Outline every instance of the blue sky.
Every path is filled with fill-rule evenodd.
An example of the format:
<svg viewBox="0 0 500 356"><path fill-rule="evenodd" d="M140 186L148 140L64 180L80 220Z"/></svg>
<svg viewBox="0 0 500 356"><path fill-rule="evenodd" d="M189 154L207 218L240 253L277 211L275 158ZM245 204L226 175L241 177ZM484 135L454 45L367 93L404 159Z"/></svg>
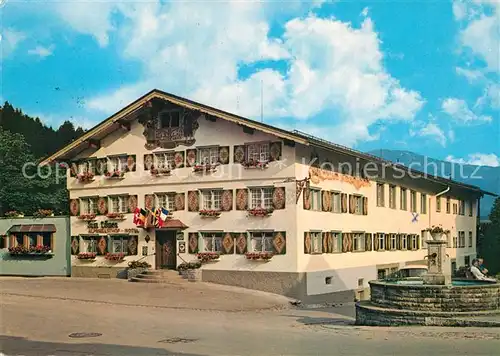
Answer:
<svg viewBox="0 0 500 356"><path fill-rule="evenodd" d="M153 88L160 89L251 118L260 119L262 86L265 122L289 129L298 129L364 151L382 148L407 150L446 160L500 166L500 144L499 25L500 5L493 0L400 2L396 1L273 1L261 3L246 2L180 1L172 2L149 0L113 2L89 0L84 2L53 2L3 0L2 4L1 45L2 102L7 100L29 114L39 116L45 123L56 127L67 119L85 127L91 127Z"/></svg>

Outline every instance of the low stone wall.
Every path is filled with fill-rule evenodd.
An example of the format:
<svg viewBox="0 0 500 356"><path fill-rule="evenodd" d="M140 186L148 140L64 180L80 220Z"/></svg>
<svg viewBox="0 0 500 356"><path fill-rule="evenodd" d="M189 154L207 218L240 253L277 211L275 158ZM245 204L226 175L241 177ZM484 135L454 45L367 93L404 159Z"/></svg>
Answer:
<svg viewBox="0 0 500 356"><path fill-rule="evenodd" d="M489 311L500 310L500 284L487 284L464 286L441 286L419 285L406 285L376 281L370 281L371 295L371 302L374 306L378 306L387 308L420 311L435 311L456 312L479 311Z"/></svg>
<svg viewBox="0 0 500 356"><path fill-rule="evenodd" d="M369 301L356 303L356 325L373 326L405 326L414 325L437 326L485 327L500 327L500 314L497 312L477 312L455 313L446 312L418 311L391 309L373 306Z"/></svg>

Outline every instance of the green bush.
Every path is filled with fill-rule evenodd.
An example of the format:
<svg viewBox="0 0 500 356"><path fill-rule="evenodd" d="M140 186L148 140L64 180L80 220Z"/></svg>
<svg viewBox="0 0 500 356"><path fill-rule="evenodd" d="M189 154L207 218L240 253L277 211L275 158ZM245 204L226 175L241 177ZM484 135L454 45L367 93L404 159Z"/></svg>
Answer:
<svg viewBox="0 0 500 356"><path fill-rule="evenodd" d="M150 264L145 261L132 261L128 263L128 267L131 269L142 268L150 268L151 266Z"/></svg>

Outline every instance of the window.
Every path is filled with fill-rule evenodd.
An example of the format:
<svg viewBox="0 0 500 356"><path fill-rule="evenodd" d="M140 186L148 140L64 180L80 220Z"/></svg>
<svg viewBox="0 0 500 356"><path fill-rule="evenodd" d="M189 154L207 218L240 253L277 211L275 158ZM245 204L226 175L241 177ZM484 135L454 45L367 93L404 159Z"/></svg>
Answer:
<svg viewBox="0 0 500 356"><path fill-rule="evenodd" d="M91 197L87 197L89 198L82 198L80 199L81 203L80 212L82 214L97 214L97 198Z"/></svg>
<svg viewBox="0 0 500 356"><path fill-rule="evenodd" d="M109 197L109 199L110 204L109 205L109 212L112 213L127 213L128 211L128 196L113 196Z"/></svg>
<svg viewBox="0 0 500 356"><path fill-rule="evenodd" d="M354 195L352 196L352 200L354 204L354 213L358 215L363 215L363 198L362 196Z"/></svg>
<svg viewBox="0 0 500 356"><path fill-rule="evenodd" d="M274 252L272 243L273 239L273 233L271 232L253 232L251 235L252 252Z"/></svg>
<svg viewBox="0 0 500 356"><path fill-rule="evenodd" d="M166 112L162 112L159 115L161 129L172 128L176 128L180 126L180 112L178 111L168 111Z"/></svg>
<svg viewBox="0 0 500 356"><path fill-rule="evenodd" d="M268 162L270 159L270 146L268 142L264 143L261 143L249 144L246 146L247 150L247 159L248 161L259 162Z"/></svg>
<svg viewBox="0 0 500 356"><path fill-rule="evenodd" d="M51 240L52 234L48 232L33 232L29 233L15 233L14 236L13 246L9 246L12 247L19 246L23 246L27 248L31 246L35 247L40 245L48 247L52 250L52 242ZM24 239L26 235L26 240ZM5 243L6 245L6 240Z"/></svg>
<svg viewBox="0 0 500 356"><path fill-rule="evenodd" d="M386 269L378 269L377 272L377 278L380 280L385 278L386 276Z"/></svg>
<svg viewBox="0 0 500 356"><path fill-rule="evenodd" d="M223 232L215 232L213 233L202 233L203 245L203 251L206 252L216 252L221 253L222 251Z"/></svg>
<svg viewBox="0 0 500 356"><path fill-rule="evenodd" d="M473 232L471 231L469 231L468 243L468 247L473 247Z"/></svg>
<svg viewBox="0 0 500 356"><path fill-rule="evenodd" d="M126 169L127 165L127 157L125 156L119 156L115 157L108 157L108 168L111 172L116 171L123 171Z"/></svg>
<svg viewBox="0 0 500 356"><path fill-rule="evenodd" d="M321 211L322 200L321 197L321 190L317 189L311 189L311 210L317 211Z"/></svg>
<svg viewBox="0 0 500 356"><path fill-rule="evenodd" d="M465 201L463 200L459 200L459 215L465 215Z"/></svg>
<svg viewBox="0 0 500 356"><path fill-rule="evenodd" d="M175 168L175 152L165 152L163 153L158 153L154 155L154 164L155 168L160 169L171 169Z"/></svg>
<svg viewBox="0 0 500 356"><path fill-rule="evenodd" d="M124 236L122 237L118 236L114 236L113 238L112 236L112 253L119 253L128 254L128 247L127 249L128 243L128 236Z"/></svg>
<svg viewBox="0 0 500 356"><path fill-rule="evenodd" d="M455 216L458 212L458 205L457 203L453 203L453 213Z"/></svg>
<svg viewBox="0 0 500 356"><path fill-rule="evenodd" d="M418 249L418 245L419 237L418 235L412 235L411 238L412 248L413 250L417 250Z"/></svg>
<svg viewBox="0 0 500 356"><path fill-rule="evenodd" d="M397 249L397 245L396 243L397 239L397 235L395 234L391 234L390 237L390 248L391 250L395 250Z"/></svg>
<svg viewBox="0 0 500 356"><path fill-rule="evenodd" d="M88 237L83 237L83 251L85 252L92 253L96 253L98 252L97 247L97 245L99 237L97 236L90 236Z"/></svg>
<svg viewBox="0 0 500 356"><path fill-rule="evenodd" d="M353 233L353 250L356 251L365 251L365 234L363 233Z"/></svg>
<svg viewBox="0 0 500 356"><path fill-rule="evenodd" d="M417 212L417 193L414 191L410 191L410 202L411 212Z"/></svg>
<svg viewBox="0 0 500 356"><path fill-rule="evenodd" d="M407 250L408 248L408 236L405 234L401 234L401 249L403 250Z"/></svg>
<svg viewBox="0 0 500 356"><path fill-rule="evenodd" d="M322 253L322 233L320 232L311 232L311 252L314 253Z"/></svg>
<svg viewBox="0 0 500 356"><path fill-rule="evenodd" d="M421 212L422 214L426 214L427 210L427 195L425 194L421 194Z"/></svg>
<svg viewBox="0 0 500 356"><path fill-rule="evenodd" d="M82 162L78 164L78 173L81 174L89 172L93 174L94 174L96 173L95 168L96 170L96 164L95 160L90 160L88 161Z"/></svg>
<svg viewBox="0 0 500 356"><path fill-rule="evenodd" d="M253 209L257 208L270 209L272 208L272 204L273 188L250 188L250 208Z"/></svg>
<svg viewBox="0 0 500 356"><path fill-rule="evenodd" d="M378 250L385 250L386 246L385 245L385 235L384 233L381 233L377 234L377 236L379 245L378 246Z"/></svg>
<svg viewBox="0 0 500 356"><path fill-rule="evenodd" d="M197 149L198 157L198 163L201 164L209 164L213 165L218 163L219 157L219 147L207 147L205 148L199 148Z"/></svg>
<svg viewBox="0 0 500 356"><path fill-rule="evenodd" d="M342 236L341 232L332 232L333 242L333 252L341 252L342 242Z"/></svg>
<svg viewBox="0 0 500 356"><path fill-rule="evenodd" d="M166 210L171 211L175 210L175 203L174 205L175 197L175 193L163 193L161 194L157 194L156 197L156 206L159 207L165 208Z"/></svg>
<svg viewBox="0 0 500 356"><path fill-rule="evenodd" d="M202 205L204 210L220 210L221 208L221 200L222 190L204 190L202 193Z"/></svg>
<svg viewBox="0 0 500 356"><path fill-rule="evenodd" d="M333 192L332 197L332 211L335 213L341 213L341 194L338 192Z"/></svg>
<svg viewBox="0 0 500 356"><path fill-rule="evenodd" d="M377 183L377 206L382 207L384 207L385 203L385 191L384 187L385 188L384 184L380 183Z"/></svg>
<svg viewBox="0 0 500 356"><path fill-rule="evenodd" d="M473 216L474 208L474 203L472 200L468 202L469 204L469 216Z"/></svg>
<svg viewBox="0 0 500 356"><path fill-rule="evenodd" d="M464 258L465 266L469 267L470 265L470 256L465 256Z"/></svg>
<svg viewBox="0 0 500 356"><path fill-rule="evenodd" d="M400 188L400 209L403 210L407 210L407 189L403 188Z"/></svg>
<svg viewBox="0 0 500 356"><path fill-rule="evenodd" d="M448 197L450 196L446 197L446 213L449 214L450 212L450 197Z"/></svg>
<svg viewBox="0 0 500 356"><path fill-rule="evenodd" d="M458 247L460 248L464 248L466 244L465 243L465 231L459 231L459 243Z"/></svg>
<svg viewBox="0 0 500 356"><path fill-rule="evenodd" d="M436 212L441 212L441 197L436 197Z"/></svg>
<svg viewBox="0 0 500 356"><path fill-rule="evenodd" d="M454 236L453 239L453 248L457 248L458 246L458 240L457 236Z"/></svg>
<svg viewBox="0 0 500 356"><path fill-rule="evenodd" d="M396 209L396 186L392 185L389 188L389 207L392 209Z"/></svg>

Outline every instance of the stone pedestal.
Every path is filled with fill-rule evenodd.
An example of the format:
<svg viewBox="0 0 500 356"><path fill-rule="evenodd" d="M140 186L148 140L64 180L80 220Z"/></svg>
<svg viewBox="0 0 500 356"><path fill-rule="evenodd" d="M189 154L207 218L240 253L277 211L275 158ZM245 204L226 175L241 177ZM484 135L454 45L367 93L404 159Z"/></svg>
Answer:
<svg viewBox="0 0 500 356"><path fill-rule="evenodd" d="M431 285L446 285L451 284L451 265L447 268L446 264L450 264L449 259L446 254L446 248L447 242L438 240L427 240L428 252L427 258L428 262L428 273L423 276L424 284Z"/></svg>

